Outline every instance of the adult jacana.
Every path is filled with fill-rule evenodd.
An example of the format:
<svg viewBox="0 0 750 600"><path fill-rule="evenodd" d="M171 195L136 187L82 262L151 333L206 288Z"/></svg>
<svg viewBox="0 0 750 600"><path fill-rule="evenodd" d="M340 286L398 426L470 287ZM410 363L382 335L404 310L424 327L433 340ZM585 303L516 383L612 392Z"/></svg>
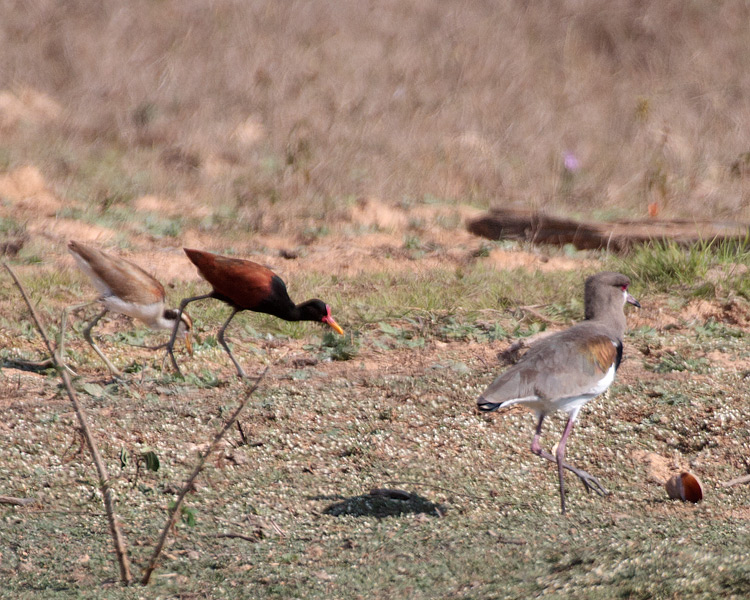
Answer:
<svg viewBox="0 0 750 600"><path fill-rule="evenodd" d="M97 302L105 308L84 329L83 333L86 340L103 361L113 375L118 377L122 374L106 357L91 337L91 330L107 312L120 313L139 320L154 329L170 330L183 335L187 349L192 354L191 333L192 321L187 313L173 309L165 308L165 290L161 283L135 263L125 259L75 241L70 241L67 246L78 266L90 279L101 295L97 300L66 308L64 312L61 339L62 344L67 311L81 308Z"/></svg>
<svg viewBox="0 0 750 600"><path fill-rule="evenodd" d="M531 448L534 454L557 463L562 513L566 511L563 471L567 469L577 475L587 489L604 495L608 493L595 477L565 462L565 446L581 407L607 389L613 381L623 353L623 337L626 327L624 303L641 306L627 291L630 281L625 275L611 272L602 272L591 276L584 282L585 320L563 331L542 339L531 347L521 360L502 374L486 389L477 402L479 410L490 411L521 403L536 412L538 421ZM545 416L557 410L567 412L568 420L554 456L541 448L539 441Z"/></svg>
<svg viewBox="0 0 750 600"><path fill-rule="evenodd" d="M270 269L252 261L223 256L199 250L184 248L185 253L197 268L200 274L213 288L211 292L182 300L179 308L180 312L191 302L208 298L218 299L232 307L232 312L219 331L217 338L231 359L240 377L246 378L246 374L233 355L224 338L226 328L237 313L246 310L268 314L290 321L315 321L327 324L339 334L344 334L343 330L332 317L330 306L318 299L312 299L296 305L289 297L284 281ZM167 346L167 350L173 362L175 368L179 373L179 368L174 358L172 350L177 331L175 330Z"/></svg>

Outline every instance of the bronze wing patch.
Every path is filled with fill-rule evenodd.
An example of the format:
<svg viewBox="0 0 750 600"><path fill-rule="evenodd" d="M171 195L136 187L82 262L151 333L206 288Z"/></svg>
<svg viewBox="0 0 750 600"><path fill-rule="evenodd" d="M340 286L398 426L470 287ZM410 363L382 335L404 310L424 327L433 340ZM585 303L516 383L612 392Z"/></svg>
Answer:
<svg viewBox="0 0 750 600"><path fill-rule="evenodd" d="M611 339L607 336L602 335L585 340L582 351L595 370L603 375L610 369L617 359L617 348Z"/></svg>

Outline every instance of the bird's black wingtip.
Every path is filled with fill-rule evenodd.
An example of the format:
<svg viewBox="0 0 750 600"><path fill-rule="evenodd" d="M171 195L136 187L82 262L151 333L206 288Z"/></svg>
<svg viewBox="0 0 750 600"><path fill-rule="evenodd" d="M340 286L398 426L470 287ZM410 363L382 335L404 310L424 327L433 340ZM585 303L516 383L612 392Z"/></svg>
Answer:
<svg viewBox="0 0 750 600"><path fill-rule="evenodd" d="M482 412L491 412L496 411L500 407L501 403L490 402L484 399L485 398L480 398L477 402L477 408Z"/></svg>

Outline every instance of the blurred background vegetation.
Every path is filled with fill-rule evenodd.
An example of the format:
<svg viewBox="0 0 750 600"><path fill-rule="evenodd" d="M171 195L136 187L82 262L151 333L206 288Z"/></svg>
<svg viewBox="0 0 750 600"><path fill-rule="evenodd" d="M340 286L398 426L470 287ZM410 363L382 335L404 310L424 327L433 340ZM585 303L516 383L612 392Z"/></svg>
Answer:
<svg viewBox="0 0 750 600"><path fill-rule="evenodd" d="M64 204L83 202L85 207L56 208L72 217L91 206L122 219L134 199L151 192L179 206L188 201L209 207L201 224L205 227L236 226L263 234L306 229L325 219L346 219L345 207L359 197L373 197L388 203L434 202L465 203L480 207L512 204L596 217L646 217L648 205L656 203L660 216L748 219L750 92L750 6L744 1L619 0L603 3L592 0L491 2L386 0L380 2L184 0L85 1L7 0L0 10L0 173L33 163ZM144 224L146 230L178 229L180 222Z"/></svg>

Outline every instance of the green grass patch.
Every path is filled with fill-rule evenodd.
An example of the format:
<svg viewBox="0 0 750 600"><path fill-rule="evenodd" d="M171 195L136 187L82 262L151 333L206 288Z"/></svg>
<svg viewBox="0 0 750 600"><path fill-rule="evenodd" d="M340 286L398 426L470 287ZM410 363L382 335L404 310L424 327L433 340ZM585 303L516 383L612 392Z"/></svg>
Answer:
<svg viewBox="0 0 750 600"><path fill-rule="evenodd" d="M750 248L747 242L741 243L718 241L708 241L686 247L673 241L658 241L639 246L627 256L613 259L613 268L631 277L635 287L644 286L653 291L669 291L680 287L696 297L715 298L719 292L719 286L731 290L744 285L735 278L738 268L744 271L750 263ZM712 278L706 279L710 272Z"/></svg>

